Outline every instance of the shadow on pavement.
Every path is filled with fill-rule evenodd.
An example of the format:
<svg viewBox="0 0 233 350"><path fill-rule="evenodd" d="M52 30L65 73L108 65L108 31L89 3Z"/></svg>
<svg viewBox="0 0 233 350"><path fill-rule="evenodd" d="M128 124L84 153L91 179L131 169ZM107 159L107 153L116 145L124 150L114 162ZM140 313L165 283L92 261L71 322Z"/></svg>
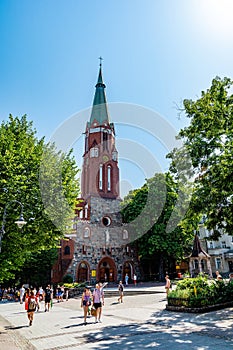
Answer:
<svg viewBox="0 0 233 350"><path fill-rule="evenodd" d="M232 322L227 325L227 321L233 321L232 310L221 310L221 312L211 312L207 314L193 314L175 313L165 310L152 313L150 320L145 323L137 324L124 324L117 326L107 326L100 329L96 327L95 331L92 330L82 336L84 340L84 349L87 343L94 344L95 349L112 350L118 349L125 350L130 350L150 348L169 349L169 348L183 350L198 349L213 350L213 346L215 350L229 349L233 349L233 337Z"/></svg>
<svg viewBox="0 0 233 350"><path fill-rule="evenodd" d="M20 326L5 326L5 329L8 330L15 330L24 328L28 328L28 325L24 325Z"/></svg>

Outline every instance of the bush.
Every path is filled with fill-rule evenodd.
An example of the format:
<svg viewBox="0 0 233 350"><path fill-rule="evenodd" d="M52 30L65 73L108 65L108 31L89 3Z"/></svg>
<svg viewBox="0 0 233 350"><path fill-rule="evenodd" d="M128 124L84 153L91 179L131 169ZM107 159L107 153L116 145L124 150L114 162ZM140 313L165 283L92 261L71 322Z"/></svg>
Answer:
<svg viewBox="0 0 233 350"><path fill-rule="evenodd" d="M185 279L178 282L175 290L174 290L168 294L168 305L177 305L177 299L180 299L180 305L184 305L184 303L182 303L182 299L186 299L185 300L185 306L190 307L199 307L218 304L233 301L233 281L229 282L222 280L211 280L204 276L201 275L197 277Z"/></svg>
<svg viewBox="0 0 233 350"><path fill-rule="evenodd" d="M63 283L72 283L73 281L73 279L71 275L65 275L63 278Z"/></svg>

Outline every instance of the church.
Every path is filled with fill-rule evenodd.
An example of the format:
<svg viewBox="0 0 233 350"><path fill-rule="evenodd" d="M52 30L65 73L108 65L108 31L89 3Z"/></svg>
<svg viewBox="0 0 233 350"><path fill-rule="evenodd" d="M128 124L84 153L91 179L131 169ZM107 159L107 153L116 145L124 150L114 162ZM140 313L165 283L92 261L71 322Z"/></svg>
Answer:
<svg viewBox="0 0 233 350"><path fill-rule="evenodd" d="M51 272L51 283L59 283L68 278L72 278L73 282L82 282L86 281L93 283L100 281L103 282L116 283L120 280L124 280L126 273L131 281L135 273L140 280L140 275L137 249L129 243L128 233L123 224L120 212L120 205L121 201L120 194L120 173L118 165L118 154L116 146L116 138L114 124L110 119L105 91L106 86L103 81L102 70L102 64L100 58L100 66L90 118L86 124L85 133L85 139L81 179L81 198L79 198L73 221L73 233L69 238L62 240L59 249L57 262L54 265Z"/></svg>

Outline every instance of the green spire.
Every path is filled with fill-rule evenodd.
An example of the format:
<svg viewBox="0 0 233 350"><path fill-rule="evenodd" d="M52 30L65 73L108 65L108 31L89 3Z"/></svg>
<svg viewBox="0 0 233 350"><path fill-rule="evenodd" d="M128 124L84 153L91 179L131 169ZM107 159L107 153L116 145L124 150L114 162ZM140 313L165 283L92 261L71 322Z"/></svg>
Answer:
<svg viewBox="0 0 233 350"><path fill-rule="evenodd" d="M100 58L100 65L98 78L97 83L95 86L96 89L93 103L91 115L90 120L90 125L96 120L99 125L109 124L109 120L107 106L105 91L105 84L103 83L102 72L102 64L101 62L102 58Z"/></svg>

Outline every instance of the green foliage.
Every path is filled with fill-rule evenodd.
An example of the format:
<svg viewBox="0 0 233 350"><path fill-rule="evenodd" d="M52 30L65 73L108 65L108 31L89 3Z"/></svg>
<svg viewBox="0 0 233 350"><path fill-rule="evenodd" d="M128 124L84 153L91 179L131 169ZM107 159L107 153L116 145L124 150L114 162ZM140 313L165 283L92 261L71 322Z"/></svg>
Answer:
<svg viewBox="0 0 233 350"><path fill-rule="evenodd" d="M50 282L51 278L51 269L58 256L58 252L56 248L48 250L44 250L37 252L33 252L27 259L25 263L21 268L20 271L16 272L15 275L14 280L8 282L13 285L15 282L19 286L26 283L32 286L38 287L42 286L46 286Z"/></svg>
<svg viewBox="0 0 233 350"><path fill-rule="evenodd" d="M178 282L175 290L171 291L168 295L168 301L169 305L174 305L174 299L180 299L185 298L185 304L182 300L178 301L175 301L175 305L183 305L189 307L198 307L210 305L214 305L220 303L229 302L233 300L233 282L229 282L222 280L210 280L206 277L200 275L195 278L189 278L182 280Z"/></svg>
<svg viewBox="0 0 233 350"><path fill-rule="evenodd" d="M57 242L64 234L64 229L79 192L79 185L78 181L75 177L78 171L72 158L70 153L66 155L55 151L53 147L45 144L44 139L37 139L36 132L32 127L32 122L28 122L26 116L20 118L9 115L9 121L3 122L0 126L0 215L3 215L5 206L8 205L5 226L5 233L2 240L2 249L0 263L0 282L8 281L13 279L27 262L38 252L51 249L56 246ZM68 205L54 206L54 214L56 223L46 210L42 195L39 178L43 156L46 152L52 154L54 161L53 166L57 169L55 160L58 162L61 170L60 187ZM56 198L58 192L58 187L55 176L50 176L54 181L49 183L49 186L43 188L48 198ZM17 200L24 205L24 217L27 223L22 230L18 229L14 222L19 217L20 211L19 205L13 201ZM46 169L51 172L51 165ZM55 224L59 221L59 225Z"/></svg>
<svg viewBox="0 0 233 350"><path fill-rule="evenodd" d="M157 174L152 178L147 180L145 185L141 188L130 192L122 204L122 215L124 223L129 223L127 228L131 235L131 241L137 240L138 251L141 258L150 256L151 257L155 254L161 256L161 264L166 260L181 260L185 252L193 238L193 230L184 230L182 224L183 214L184 214L182 205L186 206L185 202L187 197L185 193L185 188L172 178L171 174L167 173L165 174ZM183 199L181 206L176 206L178 197L183 195Z"/></svg>
<svg viewBox="0 0 233 350"><path fill-rule="evenodd" d="M205 92L203 91L200 98L196 100L183 100L185 115L190 119L190 125L180 131L179 138L183 139L185 152L190 155L195 176L195 184L193 196L189 215L191 219L194 216L205 214L207 215L207 229L214 229L214 239L216 239L221 235L219 229L224 229L228 234L232 234L233 230L233 219L232 215L233 209L233 184L232 180L233 172L233 159L232 155L233 145L233 95L229 94L233 82L228 78L221 79L217 76L212 82L211 87ZM180 155L178 150L175 150L168 155L172 160L170 171L175 171L175 166Z"/></svg>
<svg viewBox="0 0 233 350"><path fill-rule="evenodd" d="M76 282L74 283L64 283L64 285L63 283L64 287L69 288L84 288L87 284L87 282L82 282L78 283Z"/></svg>
<svg viewBox="0 0 233 350"><path fill-rule="evenodd" d="M63 278L63 282L62 280L63 284L67 284L65 285L70 284L73 282L73 277L70 275L65 275Z"/></svg>

